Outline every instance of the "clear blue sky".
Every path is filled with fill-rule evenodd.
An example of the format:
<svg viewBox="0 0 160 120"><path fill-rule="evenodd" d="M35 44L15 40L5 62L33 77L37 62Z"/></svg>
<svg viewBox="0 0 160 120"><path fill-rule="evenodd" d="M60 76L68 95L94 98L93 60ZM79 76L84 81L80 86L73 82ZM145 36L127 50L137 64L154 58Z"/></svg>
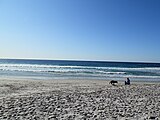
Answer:
<svg viewBox="0 0 160 120"><path fill-rule="evenodd" d="M121 61L141 61L160 62L160 0L0 0L0 58L29 58L52 59L63 59L98 60Z"/></svg>

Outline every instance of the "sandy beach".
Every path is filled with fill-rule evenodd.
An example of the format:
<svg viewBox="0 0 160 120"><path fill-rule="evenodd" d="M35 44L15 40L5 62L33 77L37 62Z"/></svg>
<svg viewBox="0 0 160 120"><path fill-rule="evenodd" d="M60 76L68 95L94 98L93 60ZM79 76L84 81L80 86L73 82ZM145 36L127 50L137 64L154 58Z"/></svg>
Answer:
<svg viewBox="0 0 160 120"><path fill-rule="evenodd" d="M117 86L112 86L109 81L103 80L22 80L4 79L0 79L0 119L3 120L60 120L108 120L122 120L126 119L131 120L139 120L152 119L156 120L160 119L160 82L135 82L128 86L121 82L118 83Z"/></svg>

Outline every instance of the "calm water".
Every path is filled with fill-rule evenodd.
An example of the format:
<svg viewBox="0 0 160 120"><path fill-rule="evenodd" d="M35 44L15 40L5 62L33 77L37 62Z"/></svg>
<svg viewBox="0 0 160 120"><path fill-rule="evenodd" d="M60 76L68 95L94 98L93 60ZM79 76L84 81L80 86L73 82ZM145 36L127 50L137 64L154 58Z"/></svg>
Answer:
<svg viewBox="0 0 160 120"><path fill-rule="evenodd" d="M152 80L156 81L160 81L160 63L141 63L121 62L105 62L85 61L72 61L52 60L26 60L6 59L0 59L0 77L8 78L9 77L18 77L40 79L92 79L114 79L123 80L127 77L129 77L133 80L148 80L152 81Z"/></svg>

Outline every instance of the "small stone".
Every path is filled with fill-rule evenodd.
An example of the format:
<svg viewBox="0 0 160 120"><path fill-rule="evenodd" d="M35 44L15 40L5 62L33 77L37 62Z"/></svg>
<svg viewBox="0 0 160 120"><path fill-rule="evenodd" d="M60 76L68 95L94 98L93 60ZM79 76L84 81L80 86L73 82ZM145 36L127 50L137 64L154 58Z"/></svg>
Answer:
<svg viewBox="0 0 160 120"><path fill-rule="evenodd" d="M149 119L156 119L156 117L154 116L150 116Z"/></svg>

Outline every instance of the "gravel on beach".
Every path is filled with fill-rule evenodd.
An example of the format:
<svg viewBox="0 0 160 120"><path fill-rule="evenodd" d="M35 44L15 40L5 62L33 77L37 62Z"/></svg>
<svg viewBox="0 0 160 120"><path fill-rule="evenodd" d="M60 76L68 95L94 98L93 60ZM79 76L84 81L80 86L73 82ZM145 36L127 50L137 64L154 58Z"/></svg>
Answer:
<svg viewBox="0 0 160 120"><path fill-rule="evenodd" d="M43 81L33 80L0 80L0 120L107 120L105 119L112 120L147 120L147 119L158 120L160 119L160 83L154 83L136 82L126 86L121 82L116 85L117 86L112 86L108 81L100 80L61 80Z"/></svg>

